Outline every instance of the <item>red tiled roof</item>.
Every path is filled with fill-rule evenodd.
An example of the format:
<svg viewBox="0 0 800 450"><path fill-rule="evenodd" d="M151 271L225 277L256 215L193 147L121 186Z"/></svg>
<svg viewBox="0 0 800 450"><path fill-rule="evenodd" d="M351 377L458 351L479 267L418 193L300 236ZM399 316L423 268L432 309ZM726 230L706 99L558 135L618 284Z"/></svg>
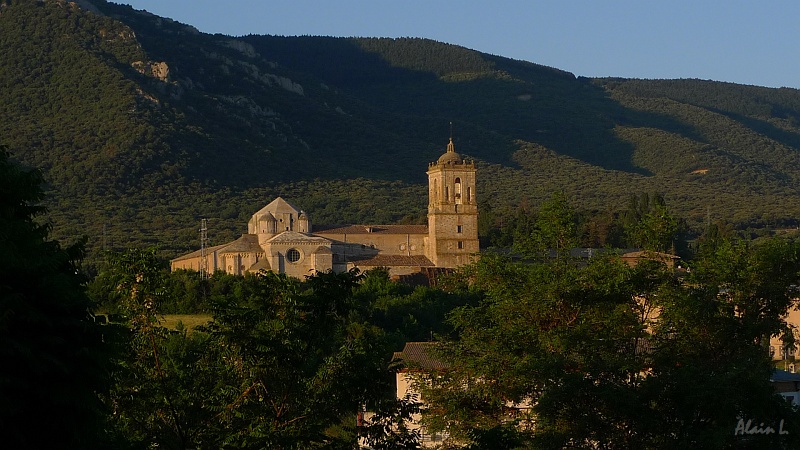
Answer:
<svg viewBox="0 0 800 450"><path fill-rule="evenodd" d="M407 342L404 347L403 351L394 353L394 358L402 361L403 365L407 368L415 369L438 370L446 369L449 365L444 362L435 355L434 350L435 342Z"/></svg>

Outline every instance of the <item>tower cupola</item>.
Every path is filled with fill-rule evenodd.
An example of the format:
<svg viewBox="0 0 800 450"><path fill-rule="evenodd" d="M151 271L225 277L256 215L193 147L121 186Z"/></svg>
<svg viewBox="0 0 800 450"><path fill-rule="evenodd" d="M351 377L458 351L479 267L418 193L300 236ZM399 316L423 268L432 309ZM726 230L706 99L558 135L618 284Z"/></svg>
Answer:
<svg viewBox="0 0 800 450"><path fill-rule="evenodd" d="M463 162L461 156L455 151L455 147L453 142L453 138L451 137L445 153L438 159L437 164L459 164Z"/></svg>

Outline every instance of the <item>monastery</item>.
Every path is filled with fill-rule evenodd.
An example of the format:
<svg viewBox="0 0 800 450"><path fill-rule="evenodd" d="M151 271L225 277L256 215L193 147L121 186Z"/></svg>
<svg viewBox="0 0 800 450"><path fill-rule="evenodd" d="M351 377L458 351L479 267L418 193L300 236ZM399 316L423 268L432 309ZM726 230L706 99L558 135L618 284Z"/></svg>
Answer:
<svg viewBox="0 0 800 450"><path fill-rule="evenodd" d="M435 162L430 163L427 171L429 196L427 225L354 225L314 229L309 214L278 197L255 213L248 222L247 233L234 241L181 256L171 261L171 270L184 269L212 272L219 270L235 275L266 270L301 278L319 271L343 272L355 267L365 271L377 267L387 267L393 276L408 275L436 268L452 268L469 263L479 251L476 188L476 169L474 161L465 161L456 151L451 137L445 153Z"/></svg>

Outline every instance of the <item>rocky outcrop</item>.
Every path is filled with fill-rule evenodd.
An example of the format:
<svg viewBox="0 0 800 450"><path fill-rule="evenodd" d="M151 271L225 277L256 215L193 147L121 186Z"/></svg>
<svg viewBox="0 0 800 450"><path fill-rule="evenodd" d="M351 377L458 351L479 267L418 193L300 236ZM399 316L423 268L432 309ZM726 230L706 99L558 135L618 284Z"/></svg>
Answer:
<svg viewBox="0 0 800 450"><path fill-rule="evenodd" d="M152 77L164 82L167 82L169 78L169 65L165 62L148 62L136 61L131 64L133 68L143 75Z"/></svg>

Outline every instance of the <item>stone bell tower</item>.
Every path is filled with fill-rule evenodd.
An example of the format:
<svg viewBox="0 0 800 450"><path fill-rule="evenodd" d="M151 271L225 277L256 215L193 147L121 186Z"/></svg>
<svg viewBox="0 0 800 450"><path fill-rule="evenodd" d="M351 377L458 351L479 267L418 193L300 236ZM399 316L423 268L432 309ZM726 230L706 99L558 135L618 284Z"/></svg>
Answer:
<svg viewBox="0 0 800 450"><path fill-rule="evenodd" d="M456 151L451 137L446 151L436 162L430 163L427 173L429 182L428 226L429 230L427 251L429 259L438 267L456 267L471 262L472 256L479 251L478 228L478 214L476 194L476 169L474 161L464 161Z"/></svg>

